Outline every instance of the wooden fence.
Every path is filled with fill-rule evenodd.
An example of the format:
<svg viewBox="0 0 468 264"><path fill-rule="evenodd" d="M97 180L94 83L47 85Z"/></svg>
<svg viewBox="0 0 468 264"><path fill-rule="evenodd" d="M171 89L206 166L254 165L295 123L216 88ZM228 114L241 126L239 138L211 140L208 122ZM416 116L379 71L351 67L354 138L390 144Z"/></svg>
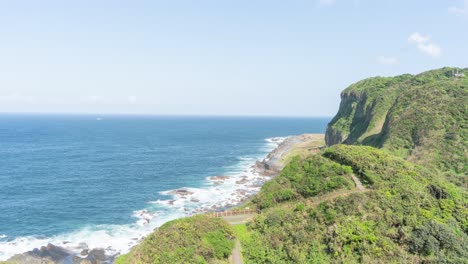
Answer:
<svg viewBox="0 0 468 264"><path fill-rule="evenodd" d="M260 210L254 209L236 209L234 210L229 210L225 211L208 213L208 216L214 218L228 216L242 215L249 214L255 214L260 213Z"/></svg>

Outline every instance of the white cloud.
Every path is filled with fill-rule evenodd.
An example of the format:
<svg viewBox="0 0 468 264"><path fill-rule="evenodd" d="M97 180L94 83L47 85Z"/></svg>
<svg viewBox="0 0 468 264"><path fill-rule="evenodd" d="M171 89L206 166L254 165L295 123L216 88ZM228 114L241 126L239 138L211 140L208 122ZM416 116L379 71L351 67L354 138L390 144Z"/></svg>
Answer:
<svg viewBox="0 0 468 264"><path fill-rule="evenodd" d="M439 57L441 53L441 49L440 46L434 43L429 36L426 36L421 34L417 32L411 34L408 39L409 43L416 45L419 50L425 53L434 58L435 58Z"/></svg>
<svg viewBox="0 0 468 264"><path fill-rule="evenodd" d="M377 58L377 62L384 65L395 65L399 63L398 59L394 57L380 56L378 57Z"/></svg>
<svg viewBox="0 0 468 264"><path fill-rule="evenodd" d="M408 39L410 43L425 43L430 41L430 38L428 36L424 36L417 32L410 35L409 39Z"/></svg>
<svg viewBox="0 0 468 264"><path fill-rule="evenodd" d="M129 96L128 98L128 102L131 104L135 104L137 101L137 97L135 96Z"/></svg>
<svg viewBox="0 0 468 264"><path fill-rule="evenodd" d="M433 57L439 57L441 52L441 48L436 44L430 43L425 43L427 44L422 44L418 45L418 47L420 50Z"/></svg>
<svg viewBox="0 0 468 264"><path fill-rule="evenodd" d="M468 16L468 0L464 0L462 6L458 7L457 6L453 6L449 7L448 11L453 14L460 16Z"/></svg>
<svg viewBox="0 0 468 264"><path fill-rule="evenodd" d="M323 5L331 5L335 4L336 0L319 0L320 4Z"/></svg>

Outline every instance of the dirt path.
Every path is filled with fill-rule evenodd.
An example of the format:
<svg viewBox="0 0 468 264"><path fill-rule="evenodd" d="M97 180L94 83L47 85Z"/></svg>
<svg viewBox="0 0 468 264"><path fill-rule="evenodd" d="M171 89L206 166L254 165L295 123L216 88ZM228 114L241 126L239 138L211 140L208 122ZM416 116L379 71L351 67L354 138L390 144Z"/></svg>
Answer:
<svg viewBox="0 0 468 264"><path fill-rule="evenodd" d="M347 190L345 191L341 190L322 195L317 197L307 199L307 204L310 205L315 206L322 202L331 200L335 199L339 197L345 197L355 193L366 192L370 191L369 189L365 188L358 178L353 174L351 176L354 182L355 182L356 188L351 190Z"/></svg>
<svg viewBox="0 0 468 264"><path fill-rule="evenodd" d="M353 174L351 176L356 185L356 187L357 189L362 191L366 189L358 178Z"/></svg>
<svg viewBox="0 0 468 264"><path fill-rule="evenodd" d="M315 206L322 202L335 199L339 197L345 197L351 194L356 193L365 192L369 191L353 173L351 176L356 186L354 189L345 191L341 190L316 197L307 200L307 204L310 205ZM256 214L243 214L245 215L226 216L220 217L231 225L243 224L253 219ZM234 264L243 264L240 241L236 238L235 246L229 259L229 263Z"/></svg>
<svg viewBox="0 0 468 264"><path fill-rule="evenodd" d="M243 264L243 262L241 252L241 245L239 240L237 239L236 238L235 246L230 257L230 263L233 264Z"/></svg>
<svg viewBox="0 0 468 264"><path fill-rule="evenodd" d="M255 215L256 214L242 214L244 215L225 216L221 217L223 220L232 225L244 224L252 220ZM229 263L234 264L243 264L241 242L237 239L236 238L235 246L229 258Z"/></svg>

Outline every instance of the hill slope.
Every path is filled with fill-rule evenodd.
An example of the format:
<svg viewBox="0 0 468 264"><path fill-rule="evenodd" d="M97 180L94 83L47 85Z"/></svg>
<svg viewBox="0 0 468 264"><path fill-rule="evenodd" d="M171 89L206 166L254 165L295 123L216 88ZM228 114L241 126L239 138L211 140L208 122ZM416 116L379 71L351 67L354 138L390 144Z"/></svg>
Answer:
<svg viewBox="0 0 468 264"><path fill-rule="evenodd" d="M468 258L468 226L467 195L465 191L449 183L433 172L385 152L370 147L338 145L325 150L322 155L302 160L294 160L283 170L282 174L266 185L252 202L264 210L248 227L248 235L242 241L246 263L401 263L429 262L462 263ZM350 192L349 179L353 172L367 185L368 191ZM332 191L333 195L326 195Z"/></svg>
<svg viewBox="0 0 468 264"><path fill-rule="evenodd" d="M200 215L192 217L184 218L168 222L147 237L129 253L121 256L117 259L116 264L136 264L159 263L163 264L170 263L184 263L188 264L197 263L228 263L227 259L234 247L234 236L232 228L226 223L220 219L210 218L204 215Z"/></svg>
<svg viewBox="0 0 468 264"><path fill-rule="evenodd" d="M341 95L342 100L338 113L329 124L326 134L327 146L341 143L348 144L362 144L390 150L397 155L417 163L461 175L466 175L468 162L466 148L468 137L467 127L468 77L462 78L453 77L454 68L443 68L422 73L414 76L408 74L395 77L378 77L366 79L352 85L343 91ZM468 76L468 69L462 70Z"/></svg>
<svg viewBox="0 0 468 264"><path fill-rule="evenodd" d="M329 124L326 137L327 145L333 145L319 153L294 157L278 176L265 184L248 205L263 210L250 224L235 226L236 234L242 245L242 252L245 263L468 263L468 190L449 182L446 174L456 176L449 179L458 182L466 182L467 155L466 151L467 127L468 78L453 78L451 67L415 75L406 75L390 78L371 78L352 85L342 93L342 102L337 115ZM182 225L169 223L148 237L128 254L121 257L118 263L136 263L143 258L149 262L160 263L160 259L186 261L193 258L200 262L221 263L226 261L226 255L232 247L231 230L201 215L183 220L179 220ZM202 237L216 231L218 240L225 247L217 248ZM180 232L188 232L190 239L187 243L176 238ZM216 227L199 232L194 231L206 225ZM208 244L210 249L208 254L203 250ZM194 250L185 252L184 246ZM161 243L172 245L168 248Z"/></svg>

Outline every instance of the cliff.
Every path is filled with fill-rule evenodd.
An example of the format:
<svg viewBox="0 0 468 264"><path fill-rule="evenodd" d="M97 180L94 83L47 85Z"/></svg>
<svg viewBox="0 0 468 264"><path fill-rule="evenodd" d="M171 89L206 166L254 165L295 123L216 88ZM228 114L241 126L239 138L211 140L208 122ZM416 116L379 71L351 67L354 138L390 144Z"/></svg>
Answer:
<svg viewBox="0 0 468 264"><path fill-rule="evenodd" d="M326 136L327 144L332 146L317 152L306 152L291 158L280 174L264 184L248 205L261 211L249 223L233 225L234 232L227 226L201 216L179 220L182 228L173 228L170 222L149 236L128 254L120 257L116 263L168 263L161 260L183 263L198 259L200 263L224 263L232 244L233 236L239 240L244 263L465 263L468 257L468 192L464 185L447 182L447 177L457 183L466 181L466 146L467 138L466 103L468 99L468 78L452 76L453 68L444 68L415 75L370 78L352 85L341 93L342 101L337 116L330 122ZM201 234L192 231L206 226L216 226ZM187 241L179 239L178 234L185 234L197 238ZM210 240L214 231L221 234ZM462 71L468 76L468 68ZM217 249L217 244L226 245ZM188 253L181 248L189 248Z"/></svg>
<svg viewBox="0 0 468 264"><path fill-rule="evenodd" d="M466 174L467 154L465 150L465 143L468 139L467 133L466 106L468 99L468 77L455 77L453 71L459 71L468 75L468 69L443 68L414 75L407 74L394 77L374 77L353 84L342 92L340 107L336 115L329 124L326 133L326 142L328 146L341 143L348 144L361 144L389 150L399 156L414 162L446 171L451 171L457 174Z"/></svg>

